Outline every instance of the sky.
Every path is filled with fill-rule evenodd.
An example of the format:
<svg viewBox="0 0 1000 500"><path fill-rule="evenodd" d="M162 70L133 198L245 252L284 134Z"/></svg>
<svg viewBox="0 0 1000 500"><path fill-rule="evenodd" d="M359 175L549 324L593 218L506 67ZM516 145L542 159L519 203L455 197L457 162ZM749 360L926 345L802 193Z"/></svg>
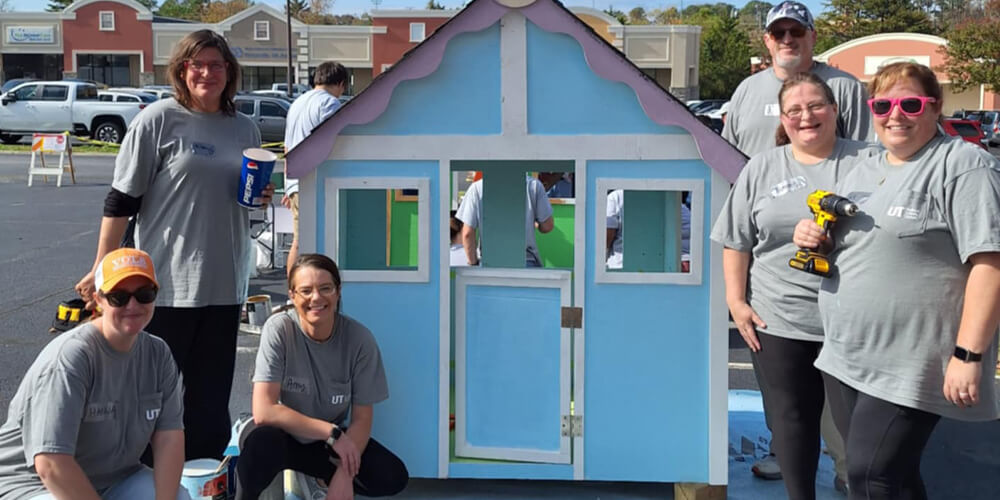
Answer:
<svg viewBox="0 0 1000 500"><path fill-rule="evenodd" d="M583 6L606 10L610 4L619 10L627 11L635 6L641 6L647 10L659 8L667 8L673 6L679 9L686 5L706 3L717 3L713 0L668 1L656 0L566 0L562 3L568 6ZM372 0L334 0L332 11L337 14L357 14L374 9L375 5ZM412 8L421 9L427 4L427 0L373 0L379 2L379 9L401 9ZM48 4L48 0L10 0L11 5L15 11L43 11ZM823 0L800 0L817 16L823 9ZM257 0L257 2L272 5L278 10L283 12L284 0ZM464 3L460 0L437 0L447 8L458 8ZM748 0L732 0L728 2L741 8ZM774 4L778 0L769 0Z"/></svg>

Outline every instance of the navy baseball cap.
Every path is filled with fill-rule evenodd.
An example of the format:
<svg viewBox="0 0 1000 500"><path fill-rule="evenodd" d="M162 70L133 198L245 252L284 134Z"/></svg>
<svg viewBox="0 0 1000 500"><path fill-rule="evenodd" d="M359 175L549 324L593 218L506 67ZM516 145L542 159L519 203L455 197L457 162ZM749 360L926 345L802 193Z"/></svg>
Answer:
<svg viewBox="0 0 1000 500"><path fill-rule="evenodd" d="M798 22L808 29L815 31L814 22L813 17L806 6L801 3L794 1L785 1L774 6L769 12L766 19L766 29L769 29L774 22L784 19L789 19Z"/></svg>

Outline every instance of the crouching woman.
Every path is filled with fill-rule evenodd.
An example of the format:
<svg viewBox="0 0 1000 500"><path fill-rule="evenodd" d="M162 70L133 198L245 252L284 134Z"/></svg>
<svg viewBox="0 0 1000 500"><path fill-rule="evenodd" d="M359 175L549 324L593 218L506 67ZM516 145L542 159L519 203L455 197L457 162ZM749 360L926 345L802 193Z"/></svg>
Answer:
<svg viewBox="0 0 1000 500"><path fill-rule="evenodd" d="M373 405L388 398L388 388L379 350L373 335L365 326L339 312L341 281L336 264L325 255L309 254L300 256L289 271L289 295L293 300L295 309L270 317L263 327L255 368L252 402L253 420L250 428L242 433L237 471L237 500L255 499L283 469L293 469L328 483L328 500L352 499L355 492L370 497L395 495L404 488L408 480L408 472L400 459L370 436L373 419Z"/></svg>
<svg viewBox="0 0 1000 500"><path fill-rule="evenodd" d="M169 499L190 500L188 493L179 487L184 458L182 383L168 345L162 340L143 331L152 318L158 287L151 258L143 251L125 248L108 253L96 267L93 298L103 315L60 335L44 348L28 370L10 404L6 423L0 429L0 498L63 499L84 500ZM147 445L151 445L156 468L152 470L139 463Z"/></svg>

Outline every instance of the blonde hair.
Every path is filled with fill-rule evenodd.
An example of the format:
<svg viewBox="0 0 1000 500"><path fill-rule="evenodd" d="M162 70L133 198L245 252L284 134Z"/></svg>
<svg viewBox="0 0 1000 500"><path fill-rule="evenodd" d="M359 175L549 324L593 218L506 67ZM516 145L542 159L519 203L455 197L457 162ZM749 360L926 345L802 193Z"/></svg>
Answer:
<svg viewBox="0 0 1000 500"><path fill-rule="evenodd" d="M191 109L193 104L193 99L185 81L186 63L206 48L214 48L218 50L227 64L227 79L225 88L220 99L220 110L227 115L235 115L235 107L234 98L240 78L240 66L224 38L213 31L205 29L193 32L185 36L178 42L168 63L167 73L174 90L175 98L184 108Z"/></svg>
<svg viewBox="0 0 1000 500"><path fill-rule="evenodd" d="M911 62L898 62L881 67L868 85L868 90L870 97L886 91L896 84L910 80L917 83L922 89L926 97L933 97L936 101L933 105L935 110L940 111L943 104L943 92L934 72L926 66Z"/></svg>

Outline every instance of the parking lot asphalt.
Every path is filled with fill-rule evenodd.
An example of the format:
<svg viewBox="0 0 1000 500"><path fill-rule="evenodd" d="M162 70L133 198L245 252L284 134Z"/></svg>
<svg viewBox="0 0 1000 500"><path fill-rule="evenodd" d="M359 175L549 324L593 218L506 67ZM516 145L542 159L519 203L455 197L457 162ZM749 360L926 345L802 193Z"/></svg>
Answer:
<svg viewBox="0 0 1000 500"><path fill-rule="evenodd" d="M52 336L47 331L59 301L74 297L73 285L93 264L102 204L112 176L113 156L74 156L78 183L56 188L52 180L27 188L27 154L0 154L0 283L7 285L0 295L0 422L6 419L7 407L27 367ZM923 474L931 498L982 500L1000 499L1000 422L970 423L941 420L924 454ZM672 498L672 490L664 485L644 483L572 483L541 481L414 480L401 498L426 499L438 498L455 500L495 498L630 499ZM246 333L240 336L230 409L233 415L249 412L250 378L258 337ZM747 500L785 498L780 481L768 482L749 479L749 463L731 460L729 497ZM756 384L749 366L749 354L738 335L730 333L730 388L756 390ZM284 270L265 270L251 282L251 293L269 293L275 304L285 301ZM745 427L759 429L761 419L756 420ZM743 428L731 425L730 433ZM820 484L825 492L829 485Z"/></svg>

